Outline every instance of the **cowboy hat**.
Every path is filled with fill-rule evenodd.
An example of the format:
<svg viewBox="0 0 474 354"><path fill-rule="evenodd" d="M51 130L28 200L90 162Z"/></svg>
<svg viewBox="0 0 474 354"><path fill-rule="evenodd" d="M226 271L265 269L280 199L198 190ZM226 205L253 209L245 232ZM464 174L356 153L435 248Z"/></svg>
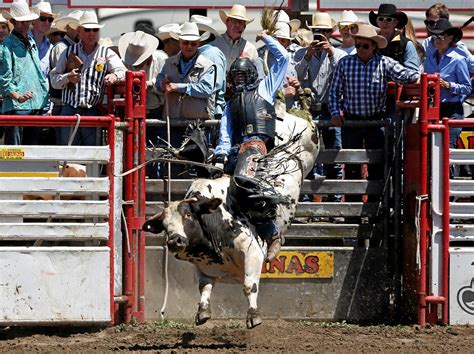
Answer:
<svg viewBox="0 0 474 354"><path fill-rule="evenodd" d="M180 29L180 34L173 33L173 32L170 33L171 37L178 40L193 41L204 41L208 39L211 33L207 32L206 32L201 35L200 35L198 27L196 23L192 22L184 22Z"/></svg>
<svg viewBox="0 0 474 354"><path fill-rule="evenodd" d="M8 20L13 19L17 21L31 21L35 20L40 17L38 14L31 10L26 2L22 0L23 1L16 1L11 4L9 12L5 11L3 13L4 17Z"/></svg>
<svg viewBox="0 0 474 354"><path fill-rule="evenodd" d="M307 27L311 29L315 28L316 29L330 29L335 28L336 24L335 20L331 18L329 14L325 12L316 12L312 17L312 25L307 24L306 22Z"/></svg>
<svg viewBox="0 0 474 354"><path fill-rule="evenodd" d="M48 2L41 1L32 7L32 8L38 15L45 14L49 15L53 17L55 17L59 14L52 12L51 4Z"/></svg>
<svg viewBox="0 0 474 354"><path fill-rule="evenodd" d="M369 14L369 21L373 26L378 27L376 19L380 16L391 17L397 19L398 23L396 27L400 29L404 27L408 21L408 17L404 12L398 11L396 5L392 4L380 4L377 14L372 10Z"/></svg>
<svg viewBox="0 0 474 354"><path fill-rule="evenodd" d="M71 24L72 23L78 23L80 18L83 14L84 11L80 10L71 11L68 15L60 17L54 21L57 29L61 30L66 32L67 28L67 26Z"/></svg>
<svg viewBox="0 0 474 354"><path fill-rule="evenodd" d="M206 32L210 32L208 33L215 35L213 36L218 36L218 35L217 31L213 28L211 26L213 22L214 21L210 18L205 16L195 14L191 16L190 21L196 23L198 27L199 31Z"/></svg>
<svg viewBox="0 0 474 354"><path fill-rule="evenodd" d="M290 20L289 16L285 11L281 10L274 12L274 17L276 14L277 18L277 23L279 22L286 23L290 26L291 32L292 33L299 29L301 25L301 21L298 19L292 19Z"/></svg>
<svg viewBox="0 0 474 354"><path fill-rule="evenodd" d="M118 47L120 55L126 66L138 66L151 56L158 46L159 40L155 37L142 31L132 32L126 33L122 35L118 43Z"/></svg>
<svg viewBox="0 0 474 354"><path fill-rule="evenodd" d="M378 48L382 49L386 47L387 46L387 42L386 38L382 36L377 34L376 30L371 26L367 24L359 24L357 33L352 34L352 37L356 38L358 38L356 37L369 39L373 41L377 44Z"/></svg>
<svg viewBox="0 0 474 354"><path fill-rule="evenodd" d="M239 20L245 21L247 24L252 22L255 20L253 19L247 18L246 10L245 6L237 4L234 4L231 9L229 13L227 13L223 10L219 10L219 15L223 23L227 23L226 22L228 18L233 18Z"/></svg>
<svg viewBox="0 0 474 354"><path fill-rule="evenodd" d="M309 30L304 28L300 28L296 31L294 40L302 47L308 47L313 41L313 33Z"/></svg>
<svg viewBox="0 0 474 354"><path fill-rule="evenodd" d="M65 33L67 32L61 29L58 29L55 22L53 22L49 30L48 30L46 34L48 36L57 33Z"/></svg>
<svg viewBox="0 0 474 354"><path fill-rule="evenodd" d="M12 23L8 20L1 14L0 15L0 24L2 23L6 23L10 31L12 31L14 27Z"/></svg>
<svg viewBox="0 0 474 354"><path fill-rule="evenodd" d="M99 24L98 21L95 11L84 11L80 18L78 22L72 22L68 25L73 29L77 29L79 27L85 28L92 29L98 28L99 29L104 27L104 25Z"/></svg>
<svg viewBox="0 0 474 354"><path fill-rule="evenodd" d="M288 23L278 22L275 25L275 32L273 33L273 37L278 38L292 40L293 38L292 36L291 38L290 27Z"/></svg>
<svg viewBox="0 0 474 354"><path fill-rule="evenodd" d="M157 37L162 41L164 41L171 38L176 39L170 35L172 34L170 33L179 34L180 34L181 31L180 26L178 23L171 23L162 26L158 28Z"/></svg>
<svg viewBox="0 0 474 354"><path fill-rule="evenodd" d="M463 35L463 31L460 28L452 26L452 25L449 20L448 20L444 18L440 18L436 23L435 25L428 28L431 33L435 35L441 34L445 34L452 35L454 38L454 42L457 42L462 39Z"/></svg>
<svg viewBox="0 0 474 354"><path fill-rule="evenodd" d="M154 37L158 39L157 34L156 36L155 30L152 25L151 25L147 23L141 22L142 23L138 23L135 27L135 31L141 31Z"/></svg>
<svg viewBox="0 0 474 354"><path fill-rule="evenodd" d="M344 10L338 23L337 24L342 26L349 25L356 23L358 20L358 18L356 14L351 10Z"/></svg>

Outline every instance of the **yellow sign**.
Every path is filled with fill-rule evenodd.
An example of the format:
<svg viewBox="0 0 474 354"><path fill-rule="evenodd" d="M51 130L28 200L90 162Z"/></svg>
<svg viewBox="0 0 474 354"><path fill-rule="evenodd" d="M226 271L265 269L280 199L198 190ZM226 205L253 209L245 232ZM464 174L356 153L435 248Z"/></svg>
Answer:
<svg viewBox="0 0 474 354"><path fill-rule="evenodd" d="M463 149L473 149L474 147L474 135L472 131L462 131L457 142L458 148Z"/></svg>
<svg viewBox="0 0 474 354"><path fill-rule="evenodd" d="M263 263L261 278L332 278L334 271L334 252L326 251L296 252L290 251L282 251L277 258L269 263Z"/></svg>
<svg viewBox="0 0 474 354"><path fill-rule="evenodd" d="M23 160L25 155L25 152L23 148L3 148L1 149L0 150L0 160Z"/></svg>

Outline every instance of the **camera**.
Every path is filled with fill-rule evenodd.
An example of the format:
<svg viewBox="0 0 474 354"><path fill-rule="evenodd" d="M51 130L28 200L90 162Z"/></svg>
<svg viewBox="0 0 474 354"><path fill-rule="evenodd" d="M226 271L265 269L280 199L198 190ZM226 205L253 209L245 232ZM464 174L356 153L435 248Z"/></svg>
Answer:
<svg viewBox="0 0 474 354"><path fill-rule="evenodd" d="M313 40L316 41L324 41L326 40L324 36L322 34L316 33L313 36Z"/></svg>

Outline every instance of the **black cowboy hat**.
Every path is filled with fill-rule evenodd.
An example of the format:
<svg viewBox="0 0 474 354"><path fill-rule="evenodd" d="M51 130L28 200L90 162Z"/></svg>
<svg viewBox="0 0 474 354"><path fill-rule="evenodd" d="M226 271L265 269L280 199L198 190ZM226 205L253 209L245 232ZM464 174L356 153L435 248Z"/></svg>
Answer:
<svg viewBox="0 0 474 354"><path fill-rule="evenodd" d="M399 21L396 27L400 29L401 28L405 27L408 21L408 17L404 12L398 11L396 5L392 4L380 4L377 14L372 10L369 14L369 21L373 26L378 27L376 21L379 16L391 17L396 19Z"/></svg>
<svg viewBox="0 0 474 354"><path fill-rule="evenodd" d="M429 26L428 28L429 32L436 35L441 34L445 34L452 35L454 38L454 42L457 42L462 39L463 35L463 31L460 28L452 26L452 25L449 20L448 20L444 18L440 18L436 23L434 26Z"/></svg>

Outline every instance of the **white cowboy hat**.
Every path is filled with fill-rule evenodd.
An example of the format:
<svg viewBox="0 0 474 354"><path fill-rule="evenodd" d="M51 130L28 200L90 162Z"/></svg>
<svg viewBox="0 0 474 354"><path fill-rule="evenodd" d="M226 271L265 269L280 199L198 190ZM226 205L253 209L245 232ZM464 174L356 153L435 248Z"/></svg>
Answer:
<svg viewBox="0 0 474 354"><path fill-rule="evenodd" d="M296 31L294 40L302 47L308 47L313 41L313 35L312 31L305 28L300 28Z"/></svg>
<svg viewBox="0 0 474 354"><path fill-rule="evenodd" d="M6 23L10 31L12 31L14 27L12 23L1 14L0 15L0 24L2 23Z"/></svg>
<svg viewBox="0 0 474 354"><path fill-rule="evenodd" d="M355 23L358 22L358 18L356 14L351 10L344 10L338 23L336 24L341 25L350 25Z"/></svg>
<svg viewBox="0 0 474 354"><path fill-rule="evenodd" d="M322 29L331 29L335 27L336 26L336 22L335 20L331 18L329 14L325 12L317 12L313 15L312 20L312 26L307 23L307 27L313 29L313 28Z"/></svg>
<svg viewBox="0 0 474 354"><path fill-rule="evenodd" d="M275 11L273 15L277 15L277 22L281 22L286 23L290 26L291 32L292 33L299 29L301 25L301 21L298 19L292 19L290 20L289 16L285 11L281 10L279 12Z"/></svg>
<svg viewBox="0 0 474 354"><path fill-rule="evenodd" d="M178 23L171 23L162 26L158 28L157 37L161 40L163 41L171 38L175 39L171 36L171 33L178 34L180 34L181 31L180 26Z"/></svg>
<svg viewBox="0 0 474 354"><path fill-rule="evenodd" d="M200 35L198 27L196 23L192 22L184 22L180 29L180 34L177 34L172 32L170 33L171 37L178 40L195 41L203 41L208 39L210 34L209 32L206 32L201 35Z"/></svg>
<svg viewBox="0 0 474 354"><path fill-rule="evenodd" d="M67 31L60 29L58 29L55 22L53 22L50 28L47 32L46 35L54 34L55 33L64 33Z"/></svg>
<svg viewBox="0 0 474 354"><path fill-rule="evenodd" d="M359 24L357 33L352 33L352 37L356 38L356 37L369 39L377 43L378 47L378 48L382 49L386 47L387 46L387 42L386 38L382 36L377 34L376 30L370 25L366 24Z"/></svg>
<svg viewBox="0 0 474 354"><path fill-rule="evenodd" d="M155 37L142 31L137 31L135 32L129 32L122 35L118 43L118 48L120 56L124 62L126 66L136 66L142 64L145 60L149 58L157 48L160 41Z"/></svg>
<svg viewBox="0 0 474 354"><path fill-rule="evenodd" d="M59 14L52 12L51 4L48 2L40 1L40 2L33 6L32 8L38 15L45 14L52 15L50 16L55 17Z"/></svg>
<svg viewBox="0 0 474 354"><path fill-rule="evenodd" d="M278 22L275 25L275 32L273 33L273 37L278 38L291 40L293 39L291 36L290 30L290 26L288 23Z"/></svg>
<svg viewBox="0 0 474 354"><path fill-rule="evenodd" d="M235 19L244 21L248 24L254 21L254 19L247 18L246 10L245 6L237 4L234 4L231 9L229 13L227 13L223 10L219 10L219 15L222 21L222 22L226 23L228 17L229 18L235 18Z"/></svg>
<svg viewBox="0 0 474 354"><path fill-rule="evenodd" d="M205 32L209 32L215 36L219 36L218 35L217 31L213 28L211 27L213 22L214 21L210 18L205 16L195 14L191 16L190 21L196 23L198 27L199 31Z"/></svg>
<svg viewBox="0 0 474 354"><path fill-rule="evenodd" d="M9 12L5 11L3 13L4 17L8 20L13 19L17 21L32 21L40 17L39 15L30 9L28 5L25 1L21 0L22 1L16 1L11 4Z"/></svg>
<svg viewBox="0 0 474 354"><path fill-rule="evenodd" d="M95 11L84 11L84 12L77 23L73 22L68 25L73 29L77 29L79 27L87 28L92 29L97 28L99 29L104 27L104 25L99 24L98 21Z"/></svg>
<svg viewBox="0 0 474 354"><path fill-rule="evenodd" d="M56 19L55 24L57 29L66 32L67 28L67 26L71 24L71 23L75 23L78 24L80 17L83 15L84 11L80 10L71 11L68 15L60 17L61 18Z"/></svg>

